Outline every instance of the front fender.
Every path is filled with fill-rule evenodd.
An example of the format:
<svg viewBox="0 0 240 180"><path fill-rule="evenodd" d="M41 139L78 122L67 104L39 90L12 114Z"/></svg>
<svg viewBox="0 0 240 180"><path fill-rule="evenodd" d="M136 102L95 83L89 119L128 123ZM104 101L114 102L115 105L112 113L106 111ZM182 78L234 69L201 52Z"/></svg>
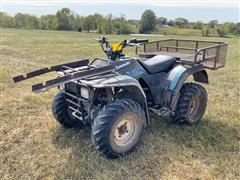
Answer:
<svg viewBox="0 0 240 180"><path fill-rule="evenodd" d="M120 87L127 90L132 92L132 95L136 97L135 99L133 96L133 99L137 101L143 108L145 110L147 122L149 125L150 121L148 109L146 96L139 82L135 79L131 77L124 75L117 75L119 76L109 77L111 78L98 79L89 81L85 80L81 80L81 83L85 84L90 87L95 88L103 88Z"/></svg>

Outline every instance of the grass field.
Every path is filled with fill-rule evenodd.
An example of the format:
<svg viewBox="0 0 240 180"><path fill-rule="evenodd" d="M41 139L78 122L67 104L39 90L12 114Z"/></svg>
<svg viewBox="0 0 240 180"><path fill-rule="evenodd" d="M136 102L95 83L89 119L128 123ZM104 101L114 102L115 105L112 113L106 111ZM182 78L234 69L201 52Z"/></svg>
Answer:
<svg viewBox="0 0 240 180"><path fill-rule="evenodd" d="M240 142L240 111L239 90L240 86L239 47L240 39L221 39L217 38L213 40L223 40L229 42L227 64L225 68L215 72L209 72L210 84L205 86L208 91L209 97L208 106L202 122L196 126L179 126L172 124L168 118L161 118L151 114L152 122L151 128L146 130L143 141L136 147L135 151L126 157L114 160L109 160L100 155L93 147L89 132L84 130L68 130L63 128L55 122L50 112L51 101L56 89L40 94L32 94L31 85L48 79L54 76L49 75L17 84L13 84L11 77L28 71L85 57L93 58L99 56L104 56L98 44L90 39L99 35L88 33L19 30L9 29L0 29L1 37L0 82L0 154L0 179L132 179L235 179L240 179L240 154L239 150ZM116 41L133 37L112 35L107 37ZM158 38L162 37L153 37L149 39ZM187 37L195 39L198 37ZM171 36L179 38L179 36Z"/></svg>

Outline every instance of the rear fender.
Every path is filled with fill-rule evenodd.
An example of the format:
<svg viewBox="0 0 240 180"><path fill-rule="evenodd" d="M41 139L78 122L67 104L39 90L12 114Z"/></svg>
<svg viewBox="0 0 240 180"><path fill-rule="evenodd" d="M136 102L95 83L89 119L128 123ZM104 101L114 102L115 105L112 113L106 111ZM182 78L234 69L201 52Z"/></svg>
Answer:
<svg viewBox="0 0 240 180"><path fill-rule="evenodd" d="M170 108L170 110L174 111L179 97L180 91L187 78L192 75L195 81L204 83L208 83L208 78L207 73L204 69L204 66L200 64L197 65L189 67L186 67L182 65L179 65L172 69L169 74L167 78L167 82L166 86L165 91L166 96L163 96L166 98L165 101L164 100L166 106Z"/></svg>
<svg viewBox="0 0 240 180"><path fill-rule="evenodd" d="M131 99L132 99L138 102L143 108L145 112L148 125L150 122L146 96L139 82L135 79L128 76L123 75L120 75L110 78L93 80L89 81L82 80L80 81L90 87L99 89L102 88L122 88L126 90L131 94Z"/></svg>

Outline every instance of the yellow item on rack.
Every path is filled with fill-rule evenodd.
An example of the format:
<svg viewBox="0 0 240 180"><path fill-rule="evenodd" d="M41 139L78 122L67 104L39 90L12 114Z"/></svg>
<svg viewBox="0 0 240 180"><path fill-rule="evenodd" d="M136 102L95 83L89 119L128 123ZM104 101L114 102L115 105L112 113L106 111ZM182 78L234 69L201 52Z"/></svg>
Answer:
<svg viewBox="0 0 240 180"><path fill-rule="evenodd" d="M122 45L118 43L116 44L112 44L112 51L114 52L118 51L122 51L123 49L123 45Z"/></svg>

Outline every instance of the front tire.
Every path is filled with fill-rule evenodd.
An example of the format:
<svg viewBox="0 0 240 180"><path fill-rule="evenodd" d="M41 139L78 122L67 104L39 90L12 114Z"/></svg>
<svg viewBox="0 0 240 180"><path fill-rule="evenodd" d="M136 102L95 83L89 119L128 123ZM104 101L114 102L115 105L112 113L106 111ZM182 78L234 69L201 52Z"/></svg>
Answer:
<svg viewBox="0 0 240 180"><path fill-rule="evenodd" d="M206 109L207 103L207 92L205 88L198 84L194 83L188 83L184 84L180 91L180 96L177 105L174 117L174 121L180 124L185 123L190 125L198 123L202 118Z"/></svg>
<svg viewBox="0 0 240 180"><path fill-rule="evenodd" d="M141 137L146 123L145 113L141 106L136 102L132 100L126 99L122 99L120 100L116 100L107 104L99 113L94 121L92 128L92 136L93 142L96 148L108 158L115 158L124 155L132 150L135 145L137 144Z"/></svg>
<svg viewBox="0 0 240 180"><path fill-rule="evenodd" d="M67 128L75 128L73 127L79 128L83 127L83 125L81 121L74 117L70 114L70 109L69 111L65 95L63 92L58 92L55 96L52 103L52 113L57 122L61 124L63 126Z"/></svg>

